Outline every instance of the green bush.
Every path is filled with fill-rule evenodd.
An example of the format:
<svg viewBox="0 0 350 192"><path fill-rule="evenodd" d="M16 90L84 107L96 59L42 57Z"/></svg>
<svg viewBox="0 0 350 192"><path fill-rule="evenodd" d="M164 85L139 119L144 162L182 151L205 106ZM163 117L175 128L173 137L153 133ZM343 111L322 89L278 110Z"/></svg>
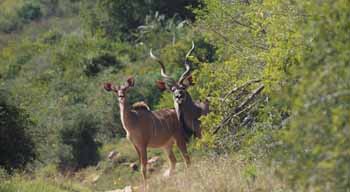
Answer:
<svg viewBox="0 0 350 192"><path fill-rule="evenodd" d="M59 132L59 137L61 141L61 145L59 149L59 168L62 170L73 170L86 167L90 165L96 165L99 160L99 155L98 150L100 143L96 141L96 135L98 126L96 121L93 115L89 115L81 113L79 113L73 117L70 117L73 119L66 119L63 129Z"/></svg>
<svg viewBox="0 0 350 192"><path fill-rule="evenodd" d="M29 129L33 125L25 111L22 110L10 103L9 103L7 99L9 96L5 94L3 90L1 90L0 97L0 155L0 166L4 168L10 172L17 168L24 168L27 164L35 159L36 155L35 150L35 146L31 135Z"/></svg>
<svg viewBox="0 0 350 192"><path fill-rule="evenodd" d="M27 1L29 2L17 2L18 4L6 11L6 7L0 9L0 31L7 33L9 33L22 29L24 24L26 24L34 20L36 20L40 19L43 15L41 11L41 8L39 3L35 3L31 1Z"/></svg>
<svg viewBox="0 0 350 192"><path fill-rule="evenodd" d="M284 85L279 93L274 93L279 96L277 102L284 104L288 115L283 129L275 135L277 146L274 157L282 166L289 181L294 187L301 187L305 189L313 187L318 191L348 191L350 187L349 177L350 173L349 161L350 157L349 151L350 143L349 139L350 113L350 83L349 58L350 48L349 27L350 7L348 1L341 0L337 1L315 1L311 4L297 1L309 18L301 24L293 27L301 34L302 45L295 48L292 53L287 55L294 60L288 62L294 64L287 68L287 74L288 80ZM313 7L318 2L319 8Z"/></svg>
<svg viewBox="0 0 350 192"><path fill-rule="evenodd" d="M38 5L31 3L25 3L18 11L18 13L17 13L20 18L24 20L22 21L26 23L34 20L36 20L42 17L42 13L39 5Z"/></svg>
<svg viewBox="0 0 350 192"><path fill-rule="evenodd" d="M16 15L8 14L1 14L0 12L0 31L6 33L10 33L17 30L21 24L20 22L20 18L19 20Z"/></svg>
<svg viewBox="0 0 350 192"><path fill-rule="evenodd" d="M117 70L121 68L121 62L116 59L116 56L110 53L102 53L102 54L95 57L85 62L86 64L85 69L84 71L86 75L91 76L96 76L97 74L98 73L105 69L109 67L113 67Z"/></svg>
<svg viewBox="0 0 350 192"><path fill-rule="evenodd" d="M85 0L81 10L83 20L87 29L93 34L103 31L107 36L114 39L129 40L134 39L133 34L137 28L145 23L146 16L155 14L157 12L170 18L176 16L181 20L188 19L194 19L194 15L187 7L199 7L200 1L195 0L187 1L153 1L147 1L135 0L131 1L123 0L118 1L106 0L101 0L95 1Z"/></svg>
<svg viewBox="0 0 350 192"><path fill-rule="evenodd" d="M208 135L206 144L215 143L219 151L223 149L233 149L250 159L265 158L271 165L279 167L279 172L283 179L288 179L290 185L299 191L346 191L350 188L349 181L348 151L349 105L349 56L349 2L344 0L334 1L252 1L245 3L208 0L206 4L206 10L198 12L198 30L202 32L209 41L218 48L216 52L217 56L220 60L214 64L204 64L199 73L195 76L201 86L198 90L202 97L211 93L211 109L216 112L203 119L203 128L210 133L214 127L238 105L255 86L231 94L229 98L224 98L227 92L251 79L261 79L265 87L263 94L255 100L258 104L253 107L245 116L235 116L215 135Z"/></svg>
<svg viewBox="0 0 350 192"><path fill-rule="evenodd" d="M7 170L3 169L5 168L0 167L0 182L2 182L9 178L9 174L8 174Z"/></svg>

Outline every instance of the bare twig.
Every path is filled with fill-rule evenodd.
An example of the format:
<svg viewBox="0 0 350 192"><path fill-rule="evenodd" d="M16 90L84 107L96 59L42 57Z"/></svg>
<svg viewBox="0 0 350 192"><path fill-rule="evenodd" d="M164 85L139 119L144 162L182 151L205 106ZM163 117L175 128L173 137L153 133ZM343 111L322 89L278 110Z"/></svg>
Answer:
<svg viewBox="0 0 350 192"><path fill-rule="evenodd" d="M220 128L221 128L227 124L232 119L236 117L237 117L243 113L248 111L254 107L252 106L254 106L258 103L257 101L255 102L242 110L237 112L233 114L228 115L218 126L216 126L213 132L213 134L216 134Z"/></svg>
<svg viewBox="0 0 350 192"><path fill-rule="evenodd" d="M256 30L257 29L251 26L252 25L245 24L232 17L232 21L235 23L244 27L246 27L252 30Z"/></svg>
<svg viewBox="0 0 350 192"><path fill-rule="evenodd" d="M251 101L264 89L264 85L262 84L249 95L240 105L233 110L223 119L219 125L214 128L213 134L215 134L232 119L249 110L258 102L255 102L247 107L245 109L244 107Z"/></svg>
<svg viewBox="0 0 350 192"><path fill-rule="evenodd" d="M248 103L257 95L264 89L264 85L263 84L261 85L256 89L253 91L251 95L247 97L245 101L244 101L236 108L238 112L238 110L240 110Z"/></svg>
<svg viewBox="0 0 350 192"><path fill-rule="evenodd" d="M239 86L234 88L226 94L224 95L223 99L225 100L226 98L234 93L239 90L252 84L252 83L256 83L261 82L261 79L255 79L251 80Z"/></svg>

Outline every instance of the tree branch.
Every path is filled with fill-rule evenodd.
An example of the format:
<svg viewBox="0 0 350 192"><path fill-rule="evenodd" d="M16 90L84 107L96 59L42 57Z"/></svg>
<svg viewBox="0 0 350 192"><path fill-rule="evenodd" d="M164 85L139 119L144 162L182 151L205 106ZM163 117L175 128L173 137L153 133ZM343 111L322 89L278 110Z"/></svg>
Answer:
<svg viewBox="0 0 350 192"><path fill-rule="evenodd" d="M214 128L213 134L215 134L232 119L249 110L258 102L255 102L247 107L245 109L244 107L251 101L264 89L264 85L262 84L249 95L239 106L235 108L223 119L219 125Z"/></svg>
<svg viewBox="0 0 350 192"><path fill-rule="evenodd" d="M239 90L252 84L255 83L261 82L261 79L254 79L252 80L251 80L239 86L234 88L226 94L224 95L223 100L227 99L226 98L234 93Z"/></svg>

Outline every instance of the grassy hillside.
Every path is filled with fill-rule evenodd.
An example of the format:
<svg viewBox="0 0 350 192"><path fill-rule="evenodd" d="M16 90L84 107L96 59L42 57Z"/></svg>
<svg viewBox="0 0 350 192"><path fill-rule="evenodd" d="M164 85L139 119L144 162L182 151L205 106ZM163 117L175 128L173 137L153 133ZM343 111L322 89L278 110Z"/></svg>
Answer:
<svg viewBox="0 0 350 192"><path fill-rule="evenodd" d="M177 150L176 156L179 161L177 165L176 174L170 178L163 177L163 173L168 167L166 159L161 151L153 149L148 152L150 157L161 156L159 163L149 165L149 188L153 191L225 191L286 191L290 190L285 182L279 179L275 174L275 170L265 168L261 162L253 163L245 160L238 156L209 156L200 151L196 150L191 150L193 166L186 170L180 154ZM122 189L126 186L132 186L133 191L141 191L142 187L142 180L139 171L134 171L129 167L130 163L137 162L137 157L130 143L124 139L120 141L105 145L100 152L103 157L97 166L91 166L76 172L67 174L59 173L56 166L52 165L48 165L29 174L20 172L10 177L3 172L1 177L3 182L0 187L0 191L24 191L28 192L75 191L105 191L118 189ZM117 158L111 160L107 158L109 152L117 149L118 154Z"/></svg>

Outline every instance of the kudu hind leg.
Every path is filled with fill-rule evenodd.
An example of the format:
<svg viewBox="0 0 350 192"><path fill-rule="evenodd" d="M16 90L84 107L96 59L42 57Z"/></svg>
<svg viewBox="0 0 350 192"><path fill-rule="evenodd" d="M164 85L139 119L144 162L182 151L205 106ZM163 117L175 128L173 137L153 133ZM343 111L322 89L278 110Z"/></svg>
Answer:
<svg viewBox="0 0 350 192"><path fill-rule="evenodd" d="M140 151L137 147L136 145L133 145L135 149L135 150L137 153L139 160L140 165L141 163L141 156Z"/></svg>

